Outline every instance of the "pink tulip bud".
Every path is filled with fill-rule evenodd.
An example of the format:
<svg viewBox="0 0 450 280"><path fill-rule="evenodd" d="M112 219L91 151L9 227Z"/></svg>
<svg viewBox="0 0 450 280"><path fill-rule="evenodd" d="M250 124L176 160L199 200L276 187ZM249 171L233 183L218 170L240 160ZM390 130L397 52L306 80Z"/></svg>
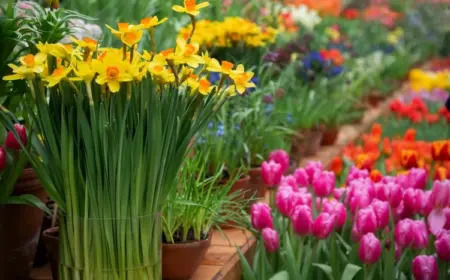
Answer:
<svg viewBox="0 0 450 280"><path fill-rule="evenodd" d="M373 208L371 207L365 207L367 208L360 209L357 214L356 219L356 226L359 232L363 235L370 232L376 232L377 226L377 217Z"/></svg>
<svg viewBox="0 0 450 280"><path fill-rule="evenodd" d="M358 230L355 223L354 223L352 227L351 237L352 241L356 243L360 241L362 237L362 235Z"/></svg>
<svg viewBox="0 0 450 280"><path fill-rule="evenodd" d="M413 236L412 230L413 224L414 222L410 219L403 219L396 224L394 234L395 241L401 248L405 248L409 246L412 242L414 237Z"/></svg>
<svg viewBox="0 0 450 280"><path fill-rule="evenodd" d="M335 226L336 217L335 215L331 215L328 213L322 212L313 223L312 230L314 236L319 239L325 239L329 237L329 236L332 232Z"/></svg>
<svg viewBox="0 0 450 280"><path fill-rule="evenodd" d="M319 172L316 172L312 184L315 195L319 197L326 197L330 195L334 189L335 187L335 175L333 172L327 171L323 171Z"/></svg>
<svg viewBox="0 0 450 280"><path fill-rule="evenodd" d="M263 163L261 167L262 177L265 184L270 187L273 188L280 183L282 175L283 174L281 165L277 163L274 161L271 161L267 162L263 162Z"/></svg>
<svg viewBox="0 0 450 280"><path fill-rule="evenodd" d="M4 149L0 145L0 172L6 167L7 161L7 155Z"/></svg>
<svg viewBox="0 0 450 280"><path fill-rule="evenodd" d="M436 180L433 185L432 192L430 198L430 205L434 208L439 208L437 209L443 208L450 204L450 180L438 181Z"/></svg>
<svg viewBox="0 0 450 280"><path fill-rule="evenodd" d="M293 206L291 200L292 191L285 188L283 189L279 189L276 194L275 203L278 210L283 216L287 217L291 216L293 210L292 207Z"/></svg>
<svg viewBox="0 0 450 280"><path fill-rule="evenodd" d="M371 206L373 209L375 213L377 220L377 225L378 229L382 229L389 225L390 210L389 203L387 202L376 199L374 199L371 204Z"/></svg>
<svg viewBox="0 0 450 280"><path fill-rule="evenodd" d="M346 188L335 188L333 191L333 196L336 200L340 200L342 196L343 196L346 191Z"/></svg>
<svg viewBox="0 0 450 280"><path fill-rule="evenodd" d="M400 205L394 209L393 208L394 221L397 222L403 219L408 217L407 213L405 211L404 203L405 202L401 201Z"/></svg>
<svg viewBox="0 0 450 280"><path fill-rule="evenodd" d="M371 204L372 199L366 190L361 190L357 192L354 192L352 197L349 203L351 213L355 213L357 209L361 209L365 208Z"/></svg>
<svg viewBox="0 0 450 280"><path fill-rule="evenodd" d="M432 256L420 255L416 257L415 257L412 262L412 270L414 277L415 280L438 280L439 276L438 267L436 259Z"/></svg>
<svg viewBox="0 0 450 280"><path fill-rule="evenodd" d="M322 207L322 211L336 216L336 228L339 229L345 224L347 217L347 213L346 209L344 205L338 201L333 199L329 200L327 199L323 202Z"/></svg>
<svg viewBox="0 0 450 280"><path fill-rule="evenodd" d="M348 185L353 181L357 179L362 179L369 178L369 174L368 170L363 170L359 169L354 166L352 166L347 176L346 180L346 184Z"/></svg>
<svg viewBox="0 0 450 280"><path fill-rule="evenodd" d="M18 141L15 137L12 131L9 131L6 138L5 143L5 147L9 149L12 149L17 150L21 149L21 146ZM14 124L14 128L18 135L20 139L20 140L24 146L27 145L27 134L25 126L20 124Z"/></svg>
<svg viewBox="0 0 450 280"><path fill-rule="evenodd" d="M400 185L403 189L405 189L409 188L409 186L407 176L402 174L403 175L398 175L395 177L396 181L396 183Z"/></svg>
<svg viewBox="0 0 450 280"><path fill-rule="evenodd" d="M296 192L291 194L291 201L293 209L297 208L296 207L296 206L303 205L309 206L311 209L312 205L312 197L310 193L306 193Z"/></svg>
<svg viewBox="0 0 450 280"><path fill-rule="evenodd" d="M394 182L389 182L387 183L381 182L374 185L375 192L377 198L383 201L388 201L390 204L392 208L394 208L398 207L398 206L402 200L403 196L403 191L401 187L401 186Z"/></svg>
<svg viewBox="0 0 450 280"><path fill-rule="evenodd" d="M426 225L424 221L420 220L417 220L412 222L411 228L412 234L411 232L412 238L411 246L414 250L415 249L421 250L427 248L428 244L428 233Z"/></svg>
<svg viewBox="0 0 450 280"><path fill-rule="evenodd" d="M251 220L253 227L257 230L261 230L267 227L272 229L273 225L273 221L270 208L267 204L260 202L253 204L251 210Z"/></svg>
<svg viewBox="0 0 450 280"><path fill-rule="evenodd" d="M425 207L427 200L423 191L424 190L418 189L409 188L404 191L404 195L403 199L405 208L406 213L407 212L411 215L415 214L420 213L423 207Z"/></svg>
<svg viewBox="0 0 450 280"><path fill-rule="evenodd" d="M272 253L278 251L280 244L278 232L274 230L271 228L264 228L262 232L263 242L264 240L264 245L267 251L268 252Z"/></svg>
<svg viewBox="0 0 450 280"><path fill-rule="evenodd" d="M440 259L447 262L450 262L450 231L444 230L442 230L438 236L435 242L436 252L439 258Z"/></svg>
<svg viewBox="0 0 450 280"><path fill-rule="evenodd" d="M309 184L308 179L309 177L305 169L303 168L299 168L297 169L296 169L293 175L295 178L298 186L299 185L301 187L307 187Z"/></svg>
<svg viewBox="0 0 450 280"><path fill-rule="evenodd" d="M278 187L278 191L282 190L285 191L295 192L295 189L290 185L284 183L280 183L280 185Z"/></svg>
<svg viewBox="0 0 450 280"><path fill-rule="evenodd" d="M419 189L425 189L427 182L427 178L428 176L426 170L422 168L412 168L414 169L410 169L407 175L407 179L406 180L409 187Z"/></svg>
<svg viewBox="0 0 450 280"><path fill-rule="evenodd" d="M294 176L290 175L288 176L282 176L282 178L280 182L280 185L284 184L286 185L290 185L294 191L296 191L298 187L297 184L297 182Z"/></svg>
<svg viewBox="0 0 450 280"><path fill-rule="evenodd" d="M444 214L446 217L446 222L444 226L444 229L449 230L450 230L450 208L446 207L448 208L443 209L444 213Z"/></svg>
<svg viewBox="0 0 450 280"><path fill-rule="evenodd" d="M295 209L292 216L292 225L295 232L300 236L305 236L311 234L313 224L312 211L310 207L305 205L300 205L295 208Z"/></svg>
<svg viewBox="0 0 450 280"><path fill-rule="evenodd" d="M316 172L320 172L324 170L324 168L321 162L319 162L309 161L306 165L305 170L308 175L308 180L309 184L312 184L314 177Z"/></svg>
<svg viewBox="0 0 450 280"><path fill-rule="evenodd" d="M419 214L423 216L428 216L433 209L430 202L431 194L432 191L430 190L428 191L423 191L422 193L418 198L419 208L420 206Z"/></svg>
<svg viewBox="0 0 450 280"><path fill-rule="evenodd" d="M283 174L287 172L289 170L290 164L290 159L289 154L285 151L280 149L278 150L272 151L269 155L269 161L274 161L279 164L281 165L282 172Z"/></svg>
<svg viewBox="0 0 450 280"><path fill-rule="evenodd" d="M380 242L376 236L372 233L371 232L366 234L362 237L358 254L362 262L366 264L373 264L377 262L380 258L381 254L381 246Z"/></svg>
<svg viewBox="0 0 450 280"><path fill-rule="evenodd" d="M395 243L395 260L397 261L401 258L402 252L402 251L401 247L396 244L398 243Z"/></svg>

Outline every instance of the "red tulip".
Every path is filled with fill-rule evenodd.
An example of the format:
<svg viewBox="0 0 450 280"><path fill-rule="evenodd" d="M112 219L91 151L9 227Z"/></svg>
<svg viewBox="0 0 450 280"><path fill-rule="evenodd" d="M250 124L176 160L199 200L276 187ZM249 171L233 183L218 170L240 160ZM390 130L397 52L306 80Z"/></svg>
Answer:
<svg viewBox="0 0 450 280"><path fill-rule="evenodd" d="M278 232L270 228L264 228L262 232L263 242L264 240L264 245L267 251L271 253L278 251L280 245L279 236Z"/></svg>
<svg viewBox="0 0 450 280"><path fill-rule="evenodd" d="M437 238L435 242L436 252L439 258L440 259L444 261L450 262L450 231L444 230L442 231L441 231Z"/></svg>
<svg viewBox="0 0 450 280"><path fill-rule="evenodd" d="M313 222L312 211L310 207L305 205L300 205L295 208L295 209L292 216L292 225L295 232L300 236L305 236L311 234L312 230Z"/></svg>
<svg viewBox="0 0 450 280"><path fill-rule="evenodd" d="M270 160L272 161L267 162L263 162L262 166L261 167L262 177L265 184L270 187L273 188L280 183L282 176L283 172L282 171L282 166L274 161Z"/></svg>
<svg viewBox="0 0 450 280"><path fill-rule="evenodd" d="M437 261L436 260L433 256L420 255L416 257L415 257L412 263L412 270L414 277L415 280L438 280L439 276Z"/></svg>
<svg viewBox="0 0 450 280"><path fill-rule="evenodd" d="M325 239L329 237L334 228L336 219L336 217L337 216L328 214L329 213L322 212L313 223L312 231L314 236L319 239Z"/></svg>
<svg viewBox="0 0 450 280"><path fill-rule="evenodd" d="M366 264L373 264L377 262L380 258L381 254L381 246L380 242L376 236L372 233L367 233L361 238L361 242L358 254L362 262Z"/></svg>
<svg viewBox="0 0 450 280"><path fill-rule="evenodd" d="M286 173L289 169L290 165L290 159L289 154L285 151L280 149L278 150L272 151L269 155L269 161L274 161L279 164L281 165L282 173Z"/></svg>
<svg viewBox="0 0 450 280"><path fill-rule="evenodd" d="M5 150L0 145L0 171L1 171L6 167L7 161L7 156Z"/></svg>
<svg viewBox="0 0 450 280"><path fill-rule="evenodd" d="M251 210L251 220L253 227L257 230L261 230L267 227L272 228L273 226L273 220L271 215L271 211L270 207L266 204L262 202L258 202L258 203L253 204Z"/></svg>
<svg viewBox="0 0 450 280"><path fill-rule="evenodd" d="M6 138L5 143L5 147L9 149L19 150L21 147L19 143L15 137L12 131L9 131ZM27 135L26 128L24 125L18 124L14 124L14 128L18 135L23 145L27 145Z"/></svg>

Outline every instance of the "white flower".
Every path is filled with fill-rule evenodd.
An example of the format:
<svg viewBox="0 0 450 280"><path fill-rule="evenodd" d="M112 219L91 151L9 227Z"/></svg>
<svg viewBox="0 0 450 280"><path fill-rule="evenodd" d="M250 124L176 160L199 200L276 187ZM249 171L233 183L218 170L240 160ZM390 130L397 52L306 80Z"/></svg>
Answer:
<svg viewBox="0 0 450 280"><path fill-rule="evenodd" d="M283 9L284 12L290 12L295 22L300 24L304 27L310 31L312 31L316 25L318 25L322 20L323 19L319 16L317 11L311 9L311 10L305 5L301 5L297 7L293 6L290 6L286 8Z"/></svg>

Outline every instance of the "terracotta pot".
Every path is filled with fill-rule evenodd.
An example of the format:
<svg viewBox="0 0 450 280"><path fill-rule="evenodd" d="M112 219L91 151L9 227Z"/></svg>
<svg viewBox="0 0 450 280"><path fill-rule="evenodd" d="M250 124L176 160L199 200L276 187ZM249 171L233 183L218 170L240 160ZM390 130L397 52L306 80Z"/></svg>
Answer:
<svg viewBox="0 0 450 280"><path fill-rule="evenodd" d="M0 280L27 280L32 267L40 234L44 212L38 208L26 205L2 205L0 208ZM40 199L45 203L47 198L47 194L40 184L33 170L31 169L25 169L16 184L13 195L17 195L29 194L34 195Z"/></svg>
<svg viewBox="0 0 450 280"><path fill-rule="evenodd" d="M229 192L229 194L230 194L237 191L242 191L242 196L239 196L239 198L247 199L251 197L252 195L252 189L250 183L250 177L251 176L247 175L246 176L236 181L231 188ZM219 226L223 229L229 229L238 226L234 221L227 221ZM222 181L222 184L225 184L226 181ZM251 209L245 209L248 211Z"/></svg>
<svg viewBox="0 0 450 280"><path fill-rule="evenodd" d="M330 127L324 130L322 138L321 142L321 146L330 146L334 145L337 141L339 133L339 128L335 127Z"/></svg>
<svg viewBox="0 0 450 280"><path fill-rule="evenodd" d="M320 146L322 139L323 133L323 129L314 129L309 132L306 139L306 146L305 155L306 157L313 156L320 150Z"/></svg>
<svg viewBox="0 0 450 280"><path fill-rule="evenodd" d="M249 168L250 184L249 182L251 191L255 194L257 200L258 199L264 198L265 192L265 188L264 184L262 180L261 171L261 167L255 167L250 169Z"/></svg>
<svg viewBox="0 0 450 280"><path fill-rule="evenodd" d="M48 258L50 262L52 275L53 280L58 280L59 278L58 270L59 264L59 229L58 227L54 227L46 230L43 233L42 238L47 250L48 254Z"/></svg>
<svg viewBox="0 0 450 280"><path fill-rule="evenodd" d="M208 239L200 241L174 244L162 244L162 273L163 279L170 280L179 280L190 279L200 265L209 246L213 235L209 234Z"/></svg>
<svg viewBox="0 0 450 280"><path fill-rule="evenodd" d="M301 135L303 136L299 136L295 135L292 137L291 156L294 162L299 163L301 159L305 156L306 151L306 147L305 140L306 139L302 138L307 136L304 134Z"/></svg>
<svg viewBox="0 0 450 280"><path fill-rule="evenodd" d="M366 97L366 101L369 105L373 107L377 107L384 99L384 97L383 96L376 93L377 92L372 92Z"/></svg>

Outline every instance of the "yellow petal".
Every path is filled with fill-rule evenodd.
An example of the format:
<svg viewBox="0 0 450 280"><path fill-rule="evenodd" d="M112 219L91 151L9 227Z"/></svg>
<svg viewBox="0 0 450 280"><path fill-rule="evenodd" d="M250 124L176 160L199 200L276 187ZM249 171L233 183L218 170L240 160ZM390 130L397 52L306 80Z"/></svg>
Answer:
<svg viewBox="0 0 450 280"><path fill-rule="evenodd" d="M111 92L115 93L119 91L120 89L120 82L116 80L113 80L108 82L108 86Z"/></svg>
<svg viewBox="0 0 450 280"><path fill-rule="evenodd" d="M196 5L195 9L198 10L209 6L209 2L204 2L199 4L197 5Z"/></svg>
<svg viewBox="0 0 450 280"><path fill-rule="evenodd" d="M186 9L183 7L178 5L174 5L173 7L172 5L172 9L177 12L184 13L182 12L186 12Z"/></svg>
<svg viewBox="0 0 450 280"><path fill-rule="evenodd" d="M4 75L3 80L8 81L19 80L24 79L24 76L18 74L14 74L12 75L5 76Z"/></svg>

